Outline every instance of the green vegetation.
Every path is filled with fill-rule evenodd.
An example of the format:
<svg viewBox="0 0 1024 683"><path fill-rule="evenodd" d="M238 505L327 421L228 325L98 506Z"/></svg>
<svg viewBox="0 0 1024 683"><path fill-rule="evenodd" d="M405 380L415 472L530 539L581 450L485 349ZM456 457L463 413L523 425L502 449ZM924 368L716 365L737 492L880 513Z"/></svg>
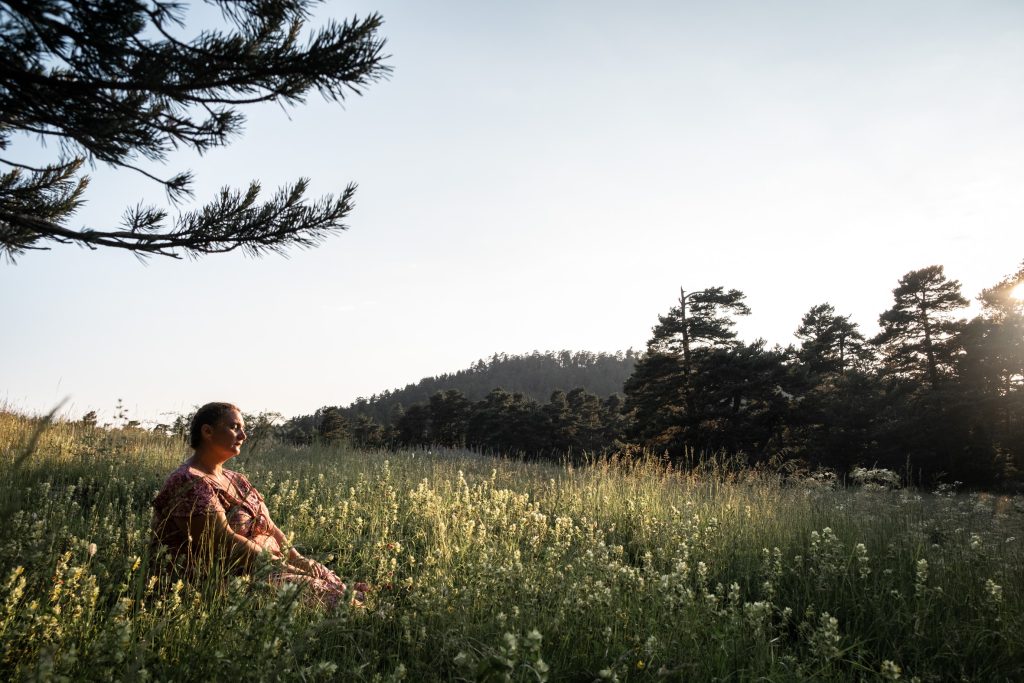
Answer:
<svg viewBox="0 0 1024 683"><path fill-rule="evenodd" d="M40 421L0 412L0 499L6 524L0 559L0 677L6 680L397 680L756 680L1019 680L1024 674L1024 498L893 489L885 472L857 471L860 485L839 489L826 474L782 477L769 469L737 470L715 461L682 472L643 456L606 459L578 467L485 458L458 451L372 452L317 446L298 448L267 443L232 462L262 490L277 521L305 552L324 561L346 578L366 579L375 585L365 608L326 613L305 607L288 591L276 594L258 581L226 577L189 585L153 571L161 560L148 551L149 501L164 477L187 453L180 441L135 430L102 430L90 425L59 423L45 429L30 457L20 458Z"/></svg>
<svg viewBox="0 0 1024 683"><path fill-rule="evenodd" d="M358 400L348 407L325 407L313 415L292 418L278 430L279 437L297 443L346 440L360 447L420 447L431 444L555 460L633 448L669 456L677 465L685 463L693 452L741 454L752 464L782 457L803 467L827 467L846 475L856 467L879 466L898 472L904 481L928 487L959 480L969 487L1020 491L1024 482L1024 300L1024 267L979 294L982 312L969 321L955 317L968 305L958 281L947 278L941 265L905 273L893 291L893 306L879 316L880 333L868 341L851 319L826 302L811 307L795 330L800 347L768 347L763 338L747 343L736 338L736 317L750 315L743 291L718 287L680 292L678 303L658 319L644 354L535 353L529 356L496 356L465 371L426 379L403 390Z"/></svg>

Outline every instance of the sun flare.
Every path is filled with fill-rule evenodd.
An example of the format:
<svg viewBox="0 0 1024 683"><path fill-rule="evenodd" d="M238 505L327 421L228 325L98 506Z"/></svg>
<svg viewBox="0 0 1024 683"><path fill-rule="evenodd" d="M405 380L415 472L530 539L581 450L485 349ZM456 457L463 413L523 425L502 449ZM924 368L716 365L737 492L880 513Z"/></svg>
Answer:
<svg viewBox="0 0 1024 683"><path fill-rule="evenodd" d="M1024 280L1012 288L1009 295L1013 299L1020 301L1024 301Z"/></svg>

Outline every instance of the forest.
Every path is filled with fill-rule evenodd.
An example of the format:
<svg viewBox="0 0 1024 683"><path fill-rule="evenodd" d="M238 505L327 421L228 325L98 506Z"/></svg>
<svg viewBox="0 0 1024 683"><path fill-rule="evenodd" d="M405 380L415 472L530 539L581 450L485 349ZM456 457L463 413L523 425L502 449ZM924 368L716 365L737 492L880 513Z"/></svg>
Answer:
<svg viewBox="0 0 1024 683"><path fill-rule="evenodd" d="M751 314L742 291L720 287L680 292L678 303L658 319L644 353L537 353L521 356L496 355L459 372L423 380L418 384L288 420L278 434L295 442L347 440L360 447L441 446L555 459L631 449L653 453L680 464L722 454L751 465L771 462L789 467L830 468L842 473L856 466L884 467L900 473L907 483L959 482L972 487L1019 484L1024 447L1024 307L1019 284L1024 278L1024 266L978 294L980 312L971 319L962 316L969 304L960 283L935 265L906 273L893 290L892 306L879 315L879 334L868 339L855 322L826 302L811 307L795 327L796 345L769 347L764 340L739 341L734 329L737 317Z"/></svg>

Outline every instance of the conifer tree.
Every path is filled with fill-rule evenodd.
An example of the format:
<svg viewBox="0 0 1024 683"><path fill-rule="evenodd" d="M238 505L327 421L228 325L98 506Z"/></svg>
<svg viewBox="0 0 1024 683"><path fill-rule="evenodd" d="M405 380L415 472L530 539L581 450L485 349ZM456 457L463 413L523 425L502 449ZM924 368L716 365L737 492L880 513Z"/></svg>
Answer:
<svg viewBox="0 0 1024 683"><path fill-rule="evenodd" d="M338 441L346 439L349 435L349 422L338 407L325 407L320 411L319 420L317 431L320 437L326 441Z"/></svg>
<svg viewBox="0 0 1024 683"><path fill-rule="evenodd" d="M548 402L542 406L541 411L544 418L544 428L549 446L553 450L564 452L568 451L575 439L575 426L565 391L557 390L552 393Z"/></svg>
<svg viewBox="0 0 1024 683"><path fill-rule="evenodd" d="M968 302L962 295L959 281L947 279L942 265L935 265L906 273L893 291L894 306L880 315L879 322L882 331L872 340L882 348L886 375L914 380L925 379L933 389L940 384L943 377L952 373L956 351L956 337L963 327L963 322L953 317L954 312L966 306Z"/></svg>
<svg viewBox="0 0 1024 683"><path fill-rule="evenodd" d="M1024 281L1024 266L995 285L982 291L978 298L983 308L983 314L971 321L964 334L965 358L961 365L966 368L973 389L988 395L1004 397L1024 393L1024 298L1018 298L1017 289Z"/></svg>
<svg viewBox="0 0 1024 683"><path fill-rule="evenodd" d="M1004 278L998 283L982 291L978 298L982 305L988 317L999 320L1009 317L1019 317L1024 316L1024 291L1020 288L1024 287L1024 262L1020 268L1014 273Z"/></svg>
<svg viewBox="0 0 1024 683"><path fill-rule="evenodd" d="M430 431L430 443L452 447L465 445L466 435L472 405L459 390L451 389L443 392L438 392L431 396L428 403Z"/></svg>
<svg viewBox="0 0 1024 683"><path fill-rule="evenodd" d="M734 343L735 336L733 316L750 314L750 309L744 302L745 294L737 289L726 290L720 286L689 292L681 289L679 301L665 316L659 316L659 324L654 328L652 337L647 344L650 351L682 353L685 364L690 364L692 349L702 346L727 346Z"/></svg>
<svg viewBox="0 0 1024 683"><path fill-rule="evenodd" d="M825 303L814 306L805 314L795 335L802 343L797 357L815 374L830 373L844 374L850 367L863 364L871 358L873 354L864 337L858 330L858 325L850 321L850 316L837 315L833 306Z"/></svg>
<svg viewBox="0 0 1024 683"><path fill-rule="evenodd" d="M637 361L633 374L627 379L624 388L626 410L630 414L633 427L632 437L647 447L659 453L679 450L685 445L683 433L687 418L693 413L687 411L684 390L685 380L680 356L674 354L651 353Z"/></svg>
<svg viewBox="0 0 1024 683"><path fill-rule="evenodd" d="M707 362L717 364L730 357L729 352L741 346L736 340L734 316L750 314L750 309L744 302L745 296L740 290L714 287L691 292L680 291L679 303L661 317L648 342L648 354L639 361L624 388L628 407L633 415L637 438L648 447L660 452L680 453L684 446L693 446L706 412L718 410L705 401L709 386L700 377Z"/></svg>
<svg viewBox="0 0 1024 683"><path fill-rule="evenodd" d="M665 316L659 316L659 321L647 346L650 355L665 354L676 358L681 375L679 388L682 392L687 413L694 415L697 409L692 398L691 378L696 370L694 355L699 349L736 346L733 315L750 315L750 309L744 302L745 294L737 289L726 290L721 286L688 292L681 288L679 301Z"/></svg>
<svg viewBox="0 0 1024 683"><path fill-rule="evenodd" d="M974 422L992 443L1000 459L997 465L1002 476L1011 476L1013 471L1024 468L1024 300L1018 292L1024 281L1024 266L1015 273L982 292L979 297L984 311L968 324L963 336L964 355L959 364L966 403L974 414Z"/></svg>
<svg viewBox="0 0 1024 683"><path fill-rule="evenodd" d="M577 386L566 395L567 402L572 418L574 437L572 444L573 451L580 453L595 453L601 450L605 445L603 436L602 407L600 398Z"/></svg>
<svg viewBox="0 0 1024 683"><path fill-rule="evenodd" d="M395 426L398 440L405 445L416 447L430 444L430 414L429 407L425 404L414 404L404 411Z"/></svg>
<svg viewBox="0 0 1024 683"><path fill-rule="evenodd" d="M368 415L359 415L356 419L355 423L351 426L351 439L357 447L364 448L380 448L386 445L386 438L384 429Z"/></svg>
<svg viewBox="0 0 1024 683"><path fill-rule="evenodd" d="M512 437L511 430L515 428L509 424L512 412L511 407L513 400L513 395L504 389L496 388L484 398L473 405L467 429L467 442L471 447L493 452L507 450Z"/></svg>
<svg viewBox="0 0 1024 683"><path fill-rule="evenodd" d="M379 14L328 23L306 36L302 26L316 0L215 0L231 28L202 30L192 39L181 36L187 18L181 3L158 0L6 0L0 4L0 254L13 259L29 250L48 249L54 242L126 249L140 255L191 256L242 249L254 254L316 244L340 229L353 206L354 184L319 199L306 198L308 180L302 177L263 202L258 180L243 190L225 188L205 206L185 211L171 222L165 209L140 205L127 209L119 225L73 227L69 222L84 200L88 179L82 167L96 162L139 172L162 185L174 205L193 196L191 171L161 177L144 167L144 162L163 162L173 149L188 148L200 153L222 146L241 131L244 119L238 107L261 102L300 104L311 90L339 103L387 74ZM50 144L55 156L41 166L12 155L15 140L30 135Z"/></svg>

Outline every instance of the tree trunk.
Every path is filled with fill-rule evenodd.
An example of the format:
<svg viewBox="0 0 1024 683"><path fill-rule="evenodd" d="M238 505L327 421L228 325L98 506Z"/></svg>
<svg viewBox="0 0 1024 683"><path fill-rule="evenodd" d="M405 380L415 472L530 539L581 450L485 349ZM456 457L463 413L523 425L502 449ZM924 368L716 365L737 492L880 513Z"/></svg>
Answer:
<svg viewBox="0 0 1024 683"><path fill-rule="evenodd" d="M923 296L919 300L919 304L920 318L922 325L924 335L923 344L928 366L929 378L933 389L937 387L939 382L937 367L934 350L931 340L931 327L926 302Z"/></svg>

